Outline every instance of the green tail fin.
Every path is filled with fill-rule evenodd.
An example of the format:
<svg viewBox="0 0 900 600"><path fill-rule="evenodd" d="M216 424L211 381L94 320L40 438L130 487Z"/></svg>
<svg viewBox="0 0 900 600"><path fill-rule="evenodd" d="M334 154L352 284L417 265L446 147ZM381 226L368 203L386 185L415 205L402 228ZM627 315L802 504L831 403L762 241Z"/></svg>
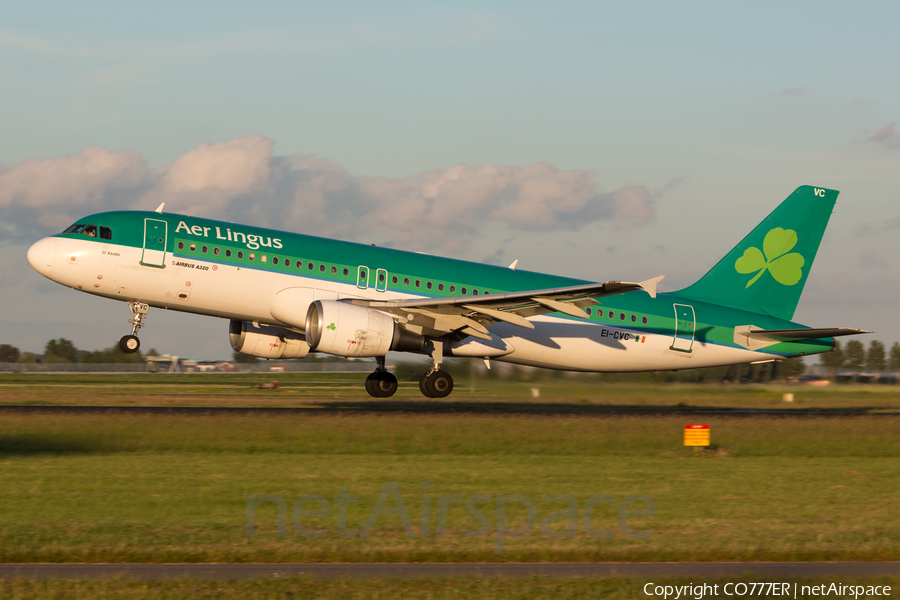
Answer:
<svg viewBox="0 0 900 600"><path fill-rule="evenodd" d="M769 315L788 320L792 318L839 192L822 188L803 186L798 188L730 252L697 282L674 294L686 298Z"/></svg>

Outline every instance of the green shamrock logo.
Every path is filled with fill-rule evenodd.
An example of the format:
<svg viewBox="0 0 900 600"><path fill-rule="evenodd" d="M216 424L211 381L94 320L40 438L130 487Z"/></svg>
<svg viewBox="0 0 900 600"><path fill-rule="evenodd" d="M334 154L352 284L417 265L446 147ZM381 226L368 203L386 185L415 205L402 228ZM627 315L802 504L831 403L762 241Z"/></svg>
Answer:
<svg viewBox="0 0 900 600"><path fill-rule="evenodd" d="M326 327L326 329L333 330L337 329L336 328L335 323L332 323Z"/></svg>
<svg viewBox="0 0 900 600"><path fill-rule="evenodd" d="M779 227L771 230L766 234L763 244L763 252L755 247L748 248L736 262L735 267L738 273L747 274L758 271L754 277L747 283L746 289L753 285L767 269L777 282L788 286L797 284L802 276L802 267L805 263L804 257L797 252L789 253L794 247L798 240L796 232L792 230L786 230Z"/></svg>

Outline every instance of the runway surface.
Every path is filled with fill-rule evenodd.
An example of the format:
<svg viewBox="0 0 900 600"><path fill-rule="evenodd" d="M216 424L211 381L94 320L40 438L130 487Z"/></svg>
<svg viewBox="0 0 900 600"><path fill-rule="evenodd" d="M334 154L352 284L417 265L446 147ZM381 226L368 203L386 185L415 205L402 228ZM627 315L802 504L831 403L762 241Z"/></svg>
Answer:
<svg viewBox="0 0 900 600"><path fill-rule="evenodd" d="M835 418L858 417L880 417L887 418L900 417L900 411L826 410L814 410L794 409L772 410L733 409L727 410L656 407L648 408L600 408L594 409L572 408L568 405L556 405L490 404L480 405L449 402L439 408L429 403L410 403L391 405L359 402L336 406L319 407L194 406L125 406L69 405L0 405L0 412L20 412L38 414L51 414L132 413L170 415L232 415L251 414L281 416L286 415L329 415L402 413L429 414L493 414L570 415L603 417L614 416L662 416L695 415L743 418L761 417L791 417L795 418L824 417Z"/></svg>
<svg viewBox="0 0 900 600"><path fill-rule="evenodd" d="M645 579L655 577L692 577L705 578L735 576L750 574L766 578L839 576L853 577L900 576L900 562L870 563L759 563L505 563L495 564L477 563L395 564L92 564L0 564L0 579L96 579L117 577L142 580L156 580L185 578L211 580L229 580L259 578L272 579L304 576L322 578L515 577L624 577Z"/></svg>

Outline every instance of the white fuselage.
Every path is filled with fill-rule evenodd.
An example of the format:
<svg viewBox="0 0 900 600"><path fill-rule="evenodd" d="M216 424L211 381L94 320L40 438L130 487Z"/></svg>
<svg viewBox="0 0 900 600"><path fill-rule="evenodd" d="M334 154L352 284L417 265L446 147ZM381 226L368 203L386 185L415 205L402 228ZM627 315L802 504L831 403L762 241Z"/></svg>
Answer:
<svg viewBox="0 0 900 600"><path fill-rule="evenodd" d="M284 273L217 263L210 259L182 258L166 253L164 268L141 265L142 248L94 242L90 239L53 237L38 242L29 253L29 260L38 272L59 283L88 293L124 301L140 301L156 307L251 322L286 326L272 316L271 302L279 292L289 288L305 288L312 300L338 300L347 298L396 299L413 298L417 295L393 291L378 291L373 287L361 289L355 285L304 276L303 272ZM530 319L536 328L528 329L504 323L491 326L490 331L503 340L511 351L495 359L520 364L568 370L610 372L671 370L764 361L782 357L743 349L694 341L690 352L674 350L672 335L567 317L539 316Z"/></svg>

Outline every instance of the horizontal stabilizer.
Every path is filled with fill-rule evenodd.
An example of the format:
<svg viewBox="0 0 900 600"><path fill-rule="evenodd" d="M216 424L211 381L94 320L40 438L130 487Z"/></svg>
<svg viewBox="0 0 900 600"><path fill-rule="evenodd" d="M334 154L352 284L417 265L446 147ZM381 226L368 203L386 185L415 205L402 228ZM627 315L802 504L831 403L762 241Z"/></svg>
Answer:
<svg viewBox="0 0 900 600"><path fill-rule="evenodd" d="M837 337L841 336L871 333L865 330L850 328L821 328L815 329L811 328L797 329L774 329L766 330L750 325L734 327L734 342L748 349L755 350L783 342Z"/></svg>
<svg viewBox="0 0 900 600"><path fill-rule="evenodd" d="M852 328L820 328L818 329L787 329L765 330L756 330L752 331L752 335L760 335L785 341L790 340L814 339L873 333L870 331Z"/></svg>

